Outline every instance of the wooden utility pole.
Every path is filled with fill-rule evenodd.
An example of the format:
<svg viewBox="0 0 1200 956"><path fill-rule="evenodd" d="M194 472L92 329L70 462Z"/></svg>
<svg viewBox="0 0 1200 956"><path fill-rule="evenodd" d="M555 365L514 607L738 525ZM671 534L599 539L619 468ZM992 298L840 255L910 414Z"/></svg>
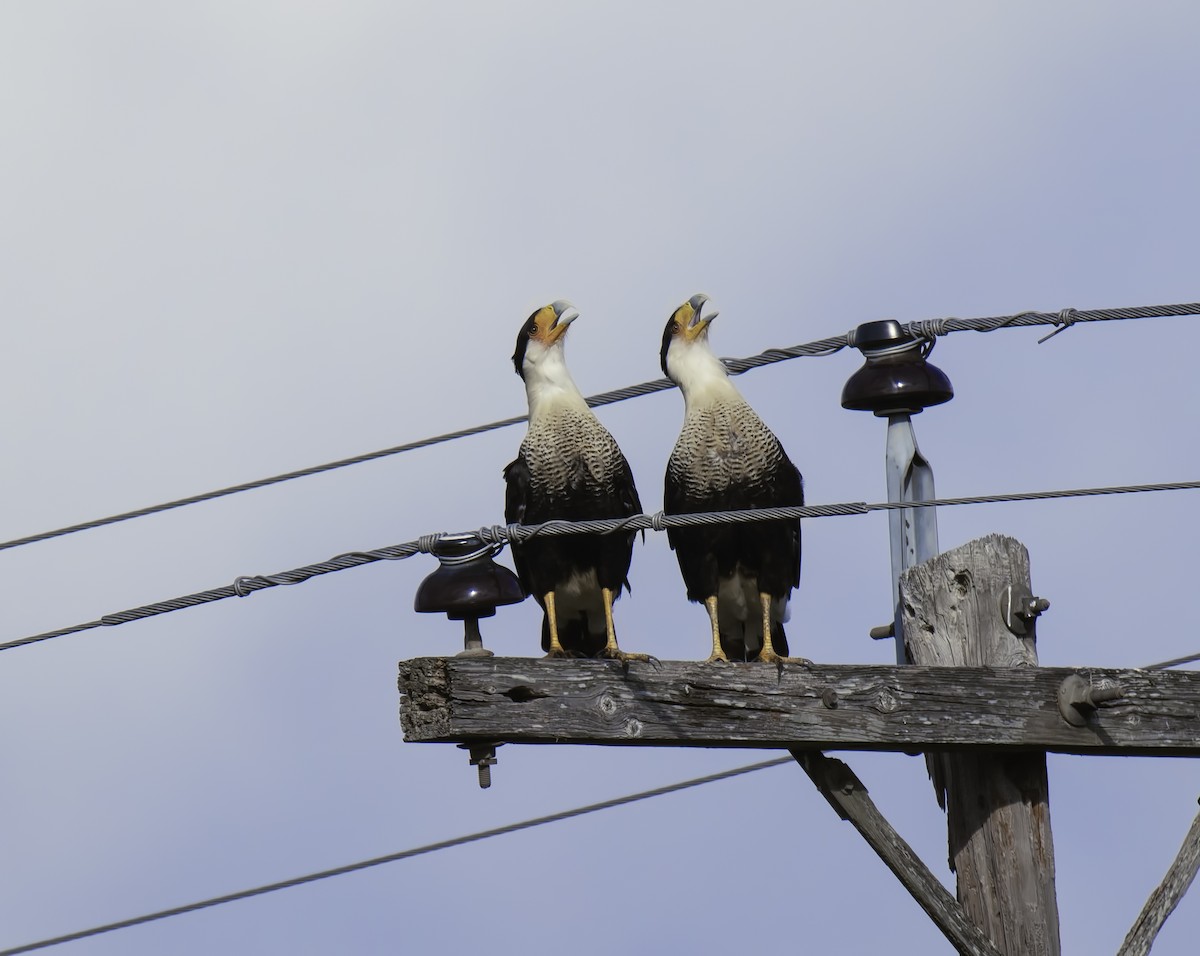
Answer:
<svg viewBox="0 0 1200 956"><path fill-rule="evenodd" d="M958 899L968 914L1005 956L1058 956L1060 943L1045 753L960 753L939 755L930 762L936 791L948 818L950 865L957 875ZM1032 597L1028 551L1014 539L993 534L944 553L903 573L900 580L901 614L907 652L914 664L977 667L1036 668L1035 621L1043 603ZM987 723L992 708L982 708L966 720Z"/></svg>
<svg viewBox="0 0 1200 956"><path fill-rule="evenodd" d="M1045 753L1200 756L1200 671L1038 667L1035 646L1036 616L1047 604L1032 596L1027 551L1012 539L993 534L907 570L900 581L900 618L910 664L885 666L678 662L622 664L616 661L473 657L424 658L400 662L401 720L408 741L465 744L481 767L494 761L493 747L502 743L771 748L790 751L841 816L851 821L960 953L975 956L1057 956L1060 950ZM958 875L956 902L876 810L862 784L845 765L820 754L823 749L926 752L948 817L950 865ZM1124 952L1142 954L1200 865L1200 820L1174 867L1132 933Z"/></svg>

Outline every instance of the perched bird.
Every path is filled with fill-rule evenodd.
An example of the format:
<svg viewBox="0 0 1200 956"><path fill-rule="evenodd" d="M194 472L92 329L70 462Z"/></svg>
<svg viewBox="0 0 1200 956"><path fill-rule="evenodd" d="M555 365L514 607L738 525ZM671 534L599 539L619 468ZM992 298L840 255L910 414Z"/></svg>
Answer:
<svg viewBox="0 0 1200 956"><path fill-rule="evenodd" d="M699 293L675 310L665 326L660 357L663 372L682 390L685 406L684 423L667 465L663 511L672 514L804 505L802 477L777 439L731 382L725 368L708 343L709 325L718 313L700 315L708 297ZM706 605L712 628L712 653L708 660L808 661L789 657L783 623L787 620L790 592L800 583L801 535L799 519L668 528L668 540L677 557L689 599Z"/></svg>
<svg viewBox="0 0 1200 956"><path fill-rule="evenodd" d="M536 524L555 519L582 520L625 517L641 513L641 506L630 467L614 439L595 416L569 374L564 357L564 339L569 326L580 314L569 303L560 300L534 311L520 329L513 358L516 371L525 383L529 410L528 429L517 458L503 471L507 486L505 516L509 523ZM542 648L551 656L600 656L624 660L650 660L649 655L626 653L618 648L611 607L627 583L635 532L537 537L511 547L520 581L543 608Z"/></svg>

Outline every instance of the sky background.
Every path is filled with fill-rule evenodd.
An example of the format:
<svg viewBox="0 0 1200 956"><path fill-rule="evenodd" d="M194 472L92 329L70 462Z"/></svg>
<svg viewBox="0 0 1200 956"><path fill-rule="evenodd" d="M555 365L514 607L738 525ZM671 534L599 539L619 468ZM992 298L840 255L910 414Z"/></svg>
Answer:
<svg viewBox="0 0 1200 956"><path fill-rule="evenodd" d="M561 296L580 308L566 356L585 395L658 377L660 331L674 307L699 290L712 296L714 349L734 357L840 334L862 322L1197 301L1199 9L1194 3L663 3L81 2L13 0L0 6L0 288L5 334L1 539L13 538L525 412L524 392L508 357L531 310ZM423 556L4 652L0 672L0 949L752 762L762 751L504 746L488 792L455 747L404 743L397 719L396 661L460 649L460 626L411 611L415 588L436 565ZM796 767L786 767L60 947L73 954L498 952L833 951L953 952L913 900ZM517 427L0 554L3 640L359 550L502 522L503 470L523 436ZM958 394L914 421L943 496L1197 479L1195 317L1080 325L1036 346L1045 328L947 336L933 354ZM1197 492L943 509L938 521L943 549L998 531L1030 548L1034 592L1053 602L1038 628L1044 665L1136 666L1200 650L1195 614ZM1050 756L1049 773L1063 952L1114 952L1178 848L1195 811L1200 779L1190 760ZM839 407L840 388L862 359L849 351L762 368L736 380L804 473L810 503L885 499L883 422ZM788 626L793 650L821 662L890 663L893 647L866 634L891 618L886 516L806 521L804 579ZM622 646L668 659L703 659L709 642L704 609L689 605L664 536L651 533L634 554L632 592L616 608ZM947 883L945 824L919 758L855 753L847 757L886 816ZM598 410L628 455L647 511L661 508L662 474L683 414L674 390ZM484 641L500 654L538 655L539 613L531 600L483 623ZM1194 892L1165 926L1155 954L1194 953L1200 905Z"/></svg>

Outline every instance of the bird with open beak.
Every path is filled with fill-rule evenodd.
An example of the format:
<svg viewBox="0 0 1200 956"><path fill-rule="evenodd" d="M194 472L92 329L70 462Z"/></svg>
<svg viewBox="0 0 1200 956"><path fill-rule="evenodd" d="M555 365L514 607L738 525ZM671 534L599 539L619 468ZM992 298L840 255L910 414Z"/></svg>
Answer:
<svg viewBox="0 0 1200 956"><path fill-rule="evenodd" d="M612 436L595 416L569 374L564 357L564 343L568 328L580 315L569 302L558 300L533 312L521 327L513 357L515 370L525 383L529 411L528 429L516 459L505 468L506 494L505 518L508 523L537 524L554 519L583 520L627 517L642 512L630 466ZM579 656L648 661L650 655L624 652L619 648L613 622L613 603L629 585L628 576L635 532L535 537L511 547L520 581L543 609L542 646L550 657Z"/></svg>
<svg viewBox="0 0 1200 956"><path fill-rule="evenodd" d="M673 311L663 332L660 360L663 371L682 391L685 405L683 427L669 459L665 480L664 513L676 514L804 505L802 476L772 432L730 381L726 368L709 346L709 326L717 314L701 315L708 296L698 293ZM801 535L799 518L758 522L668 528L668 540L676 555L690 601L705 604L711 622L712 651L708 661L749 660L808 663L804 658L789 658L785 628L791 591L800 583Z"/></svg>

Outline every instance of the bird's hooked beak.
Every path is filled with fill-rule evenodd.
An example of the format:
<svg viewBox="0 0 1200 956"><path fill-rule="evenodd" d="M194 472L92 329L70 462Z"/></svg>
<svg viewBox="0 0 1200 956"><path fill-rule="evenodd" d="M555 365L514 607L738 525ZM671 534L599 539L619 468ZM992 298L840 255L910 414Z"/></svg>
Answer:
<svg viewBox="0 0 1200 956"><path fill-rule="evenodd" d="M702 316L703 305L710 299L706 294L696 294L689 299L681 309L681 332L687 341L693 341L702 336L719 313L715 311L706 316Z"/></svg>
<svg viewBox="0 0 1200 956"><path fill-rule="evenodd" d="M554 319L546 331L544 341L548 347L563 336L569 326L580 314L576 308L569 302L565 300L555 300L548 308L554 313Z"/></svg>

